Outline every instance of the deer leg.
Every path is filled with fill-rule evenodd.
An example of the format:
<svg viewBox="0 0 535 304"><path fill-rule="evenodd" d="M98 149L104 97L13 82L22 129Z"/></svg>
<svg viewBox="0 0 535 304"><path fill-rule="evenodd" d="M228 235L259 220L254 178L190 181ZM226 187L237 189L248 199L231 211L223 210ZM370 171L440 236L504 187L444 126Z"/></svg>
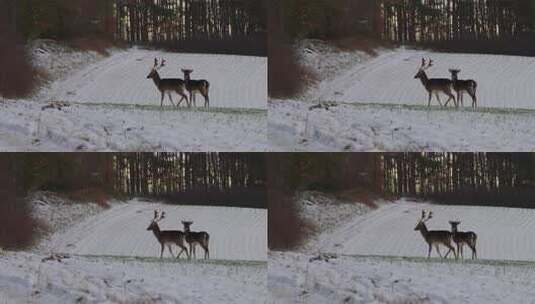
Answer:
<svg viewBox="0 0 535 304"><path fill-rule="evenodd" d="M441 107L443 106L439 97L439 93L437 91L435 94L436 98L438 101L438 102ZM444 105L447 106L447 103Z"/></svg>
<svg viewBox="0 0 535 304"><path fill-rule="evenodd" d="M171 256L175 256L174 255L172 251L171 245L168 245L168 249L171 254Z"/></svg>
<svg viewBox="0 0 535 304"><path fill-rule="evenodd" d="M163 258L164 244L161 244L161 251L160 258Z"/></svg>
<svg viewBox="0 0 535 304"><path fill-rule="evenodd" d="M208 108L209 108L209 97L207 93L204 93L203 96L205 100L205 107Z"/></svg>
<svg viewBox="0 0 535 304"><path fill-rule="evenodd" d="M171 92L168 92L168 95L172 105L175 106L171 95Z"/></svg>
<svg viewBox="0 0 535 304"><path fill-rule="evenodd" d="M163 103L164 97L165 95L163 91L161 93L161 107L163 107Z"/></svg>
<svg viewBox="0 0 535 304"><path fill-rule="evenodd" d="M441 254L439 247L439 245L435 245L435 248L438 254L442 259L443 257Z"/></svg>
<svg viewBox="0 0 535 304"><path fill-rule="evenodd" d="M432 97L432 93L430 92L429 91L428 105L429 108L430 106L430 105Z"/></svg>
<svg viewBox="0 0 535 304"><path fill-rule="evenodd" d="M472 259L477 259L477 253L475 245L473 245L471 246L472 252Z"/></svg>
<svg viewBox="0 0 535 304"><path fill-rule="evenodd" d="M428 258L430 258L430 255L432 250L432 246L433 245L429 244L428 251Z"/></svg>

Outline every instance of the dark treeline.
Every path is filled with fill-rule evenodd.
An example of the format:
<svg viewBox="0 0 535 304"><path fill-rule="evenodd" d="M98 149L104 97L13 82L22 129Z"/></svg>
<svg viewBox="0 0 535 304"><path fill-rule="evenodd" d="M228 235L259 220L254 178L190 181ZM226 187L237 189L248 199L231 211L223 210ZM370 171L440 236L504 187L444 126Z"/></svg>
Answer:
<svg viewBox="0 0 535 304"><path fill-rule="evenodd" d="M77 193L77 197L91 194L91 192L102 192L112 195L131 197L136 196L165 200L170 203L245 206L266 208L265 183L265 166L263 154L247 153L18 153L1 155L0 158L10 158L9 167L5 173L10 177L16 187L18 197L22 197L31 191L42 190L70 193Z"/></svg>
<svg viewBox="0 0 535 304"><path fill-rule="evenodd" d="M291 39L312 38L335 40L347 37L373 37L378 40L429 47L445 51L460 52L477 52L528 55L535 55L535 1L531 0L364 0L316 0L312 1L296 0L281 0L280 17L277 21L284 29Z"/></svg>
<svg viewBox="0 0 535 304"><path fill-rule="evenodd" d="M95 0L91 1L79 0L0 0L0 16L6 28L27 40L38 38L48 38L66 40L72 40L91 37L94 44L96 39L102 39L135 44L142 44L182 51L229 53L240 53L258 55L267 55L267 1L263 0Z"/></svg>
<svg viewBox="0 0 535 304"><path fill-rule="evenodd" d="M382 160L384 176L384 192L400 196L413 196L448 204L488 205L535 208L535 154L529 153L427 153L423 154L413 153L404 153L402 154L385 154Z"/></svg>
<svg viewBox="0 0 535 304"><path fill-rule="evenodd" d="M184 202L214 204L232 204L242 206L266 207L265 186L265 170L264 155L260 153L158 153L154 154L142 153L115 154L113 162L114 182L114 191L131 196L146 196L166 199L171 202Z"/></svg>
<svg viewBox="0 0 535 304"><path fill-rule="evenodd" d="M128 42L167 46L179 49L191 48L204 41L205 46L209 47L208 42L225 42L230 44L234 41L241 43L242 47L257 48L263 48L265 54L267 29L266 24L267 15L265 8L266 1L252 0L144 0L131 1L117 0L115 5L117 25L116 37Z"/></svg>
<svg viewBox="0 0 535 304"><path fill-rule="evenodd" d="M493 39L504 37L519 36L524 33L533 31L533 19L535 6L531 0L473 0L469 1L461 0L385 0L381 8L382 26L381 32L384 38L401 42L440 41L444 40Z"/></svg>

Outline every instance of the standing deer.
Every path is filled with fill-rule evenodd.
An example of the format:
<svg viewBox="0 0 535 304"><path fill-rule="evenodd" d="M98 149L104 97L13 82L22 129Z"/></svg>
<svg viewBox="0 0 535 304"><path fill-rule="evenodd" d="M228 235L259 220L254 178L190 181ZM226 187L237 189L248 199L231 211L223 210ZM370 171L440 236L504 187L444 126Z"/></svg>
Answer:
<svg viewBox="0 0 535 304"><path fill-rule="evenodd" d="M458 105L454 95L452 94L453 84L452 80L443 78L428 78L428 77L425 71L433 66L433 60L429 59L429 62L426 66L426 62L424 58L422 58L422 63L417 73L414 78L416 79L420 79L423 85L429 94L428 105L429 108L434 93L441 107L442 105L439 97L439 93L442 92L446 94L449 98L444 106L448 105L449 101L453 99L456 108Z"/></svg>
<svg viewBox="0 0 535 304"><path fill-rule="evenodd" d="M477 82L473 80L458 80L458 73L462 71L458 69L450 69L453 85L454 90L457 92L457 100L460 105L463 106L463 93L465 92L469 94L472 100L472 107L477 109L477 98L476 94L477 88Z"/></svg>
<svg viewBox="0 0 535 304"><path fill-rule="evenodd" d="M172 99L171 93L175 92L182 97L181 98L176 107L180 106L181 102L185 99L189 107L190 106L190 102L184 92L186 88L184 80L176 78L170 78L162 79L159 74L158 70L165 66L165 59L162 59L160 65L158 65L158 60L156 57L154 60L154 65L151 71L147 77L147 79L152 79L157 88L161 94L161 107L163 107L163 101L166 93L168 93L168 96L173 106L175 105Z"/></svg>
<svg viewBox="0 0 535 304"><path fill-rule="evenodd" d="M184 232L186 241L189 245L190 252L188 257L196 257L195 249L196 245L200 245L204 250L205 256L204 254L204 259L209 259L209 234L203 231L199 232L191 232L190 227L194 222L181 221L184 227Z"/></svg>
<svg viewBox="0 0 535 304"><path fill-rule="evenodd" d="M158 224L161 220L165 218L165 211L160 216L158 210L154 210L154 217L147 229L148 231L152 231L161 246L161 251L160 258L162 258L165 245L167 245L168 249L172 256L174 256L171 247L174 244L180 247L181 249L180 253L175 258L179 258L182 253L185 252L189 259L189 254L184 244L185 235L182 231L174 230L167 230L161 231Z"/></svg>
<svg viewBox="0 0 535 304"><path fill-rule="evenodd" d="M413 229L416 231L420 231L423 237L428 245L428 258L430 258L433 244L438 254L442 258L439 248L440 243L441 244L447 247L449 250L444 257L445 259L451 251L454 253L456 259L457 259L457 255L453 246L452 245L452 234L450 231L442 230L433 230L429 231L424 223L433 217L430 211L427 217L424 209L422 215L415 228Z"/></svg>
<svg viewBox="0 0 535 304"><path fill-rule="evenodd" d="M453 240L456 244L457 248L457 256L460 255L463 259L463 248L464 244L468 245L472 251L472 259L477 259L476 242L477 244L477 236L474 232L470 231L466 232L462 232L458 231L457 226L462 222L458 221L449 221L451 228L452 236Z"/></svg>
<svg viewBox="0 0 535 304"><path fill-rule="evenodd" d="M196 107L196 99L195 94L199 93L205 98L205 103L204 107L209 107L209 89L210 85L207 80L191 80L190 76L193 71L194 70L182 69L184 76L185 86L190 95L190 100Z"/></svg>

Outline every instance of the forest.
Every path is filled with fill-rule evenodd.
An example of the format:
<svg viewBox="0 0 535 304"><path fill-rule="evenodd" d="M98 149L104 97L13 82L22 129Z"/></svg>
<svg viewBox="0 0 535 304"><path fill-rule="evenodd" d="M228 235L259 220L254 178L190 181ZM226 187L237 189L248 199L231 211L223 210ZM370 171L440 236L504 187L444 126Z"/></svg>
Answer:
<svg viewBox="0 0 535 304"><path fill-rule="evenodd" d="M183 51L228 52L266 55L267 24L266 1L262 0L95 0L91 1L77 0L0 0L0 20L4 21L2 25L11 32L19 34L24 40L47 38L66 40L90 37L134 44L150 45Z"/></svg>
<svg viewBox="0 0 535 304"><path fill-rule="evenodd" d="M269 190L290 192L306 190L315 190L336 193L352 189L360 189L380 196L389 197L407 196L433 200L440 203L507 205L513 206L526 205L535 209L535 154L531 153L343 153L335 154L327 153L317 154L295 153L269 157L268 168Z"/></svg>
<svg viewBox="0 0 535 304"><path fill-rule="evenodd" d="M425 46L441 50L461 52L495 52L507 54L535 55L535 49L532 45L535 40L535 1L529 0L382 0L316 0L312 1L296 0L279 0L276 9L273 13L278 18L271 19L272 27L281 27L290 40L312 38L330 40L337 40L348 37L371 38L394 43Z"/></svg>
<svg viewBox="0 0 535 304"><path fill-rule="evenodd" d="M247 153L12 153L4 153L0 158L3 179L2 184L6 190L14 196L23 197L31 191L42 190L70 193L82 190L107 193L108 195L122 197L144 197L164 200L170 203L201 203L207 205L225 205L244 206L266 208L265 183L265 166L263 154Z"/></svg>

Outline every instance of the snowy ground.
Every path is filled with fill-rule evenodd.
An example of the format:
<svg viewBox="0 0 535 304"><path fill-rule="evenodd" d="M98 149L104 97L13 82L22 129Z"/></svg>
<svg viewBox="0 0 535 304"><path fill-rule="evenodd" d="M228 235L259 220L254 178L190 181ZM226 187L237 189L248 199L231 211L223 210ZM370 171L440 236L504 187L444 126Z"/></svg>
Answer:
<svg viewBox="0 0 535 304"><path fill-rule="evenodd" d="M379 209L369 209L333 224L332 220L316 219L336 226L331 229L324 229L302 248L292 252L270 252L269 257L268 285L271 297L270 303L532 303L534 295L535 263L535 244L531 234L535 226L535 210L514 208L438 205L400 200L393 203L379 204ZM477 232L478 260L441 260L434 251L430 260L426 258L427 246L420 233L414 229L423 209L432 210L434 217L427 223L428 229L450 229L448 220L461 220L460 230ZM342 212L323 204L314 206L317 213L330 212L329 219ZM470 256L470 250L465 247L465 256Z"/></svg>
<svg viewBox="0 0 535 304"><path fill-rule="evenodd" d="M201 151L256 151L260 152L268 150L266 132L267 120L265 111L240 109L181 110L169 108L162 110L157 106L127 106L72 104L59 110L55 109L42 109L48 104L21 100L10 100L0 104L0 151L178 151L196 152Z"/></svg>
<svg viewBox="0 0 535 304"><path fill-rule="evenodd" d="M535 70L535 57L440 53L405 49L379 50L376 58L357 51L353 53L339 50L319 42L307 41L297 46L302 63L320 76L320 82L312 85L309 90L295 100L272 100L269 104L268 135L275 150L290 151L493 151L535 151L533 136L535 110L535 88L530 81ZM477 79L479 107L475 112L469 108L472 100L465 95L465 109L439 108L435 100L431 109L427 109L427 93L418 79L414 79L422 57L434 59L434 66L428 70L429 77L450 77L449 68L462 68L460 79ZM332 107L328 110L308 110L319 103L336 103L339 107Z"/></svg>
<svg viewBox="0 0 535 304"><path fill-rule="evenodd" d="M267 132L267 58L258 57L169 53L136 49L120 50L111 50L108 58L93 52L76 51L49 41L38 41L30 47L35 65L48 73L51 82L33 97L26 100L8 100L0 98L0 151L223 151L268 151ZM160 70L161 77L181 77L180 68L194 68L193 78L207 78L211 83L211 109L187 109L184 102L181 108L172 107L167 99L164 108L160 108L160 94L151 80L146 78L152 66L154 57L165 58L168 64ZM46 108L52 102L70 104L60 109ZM200 106L202 97L198 96L197 101Z"/></svg>
<svg viewBox="0 0 535 304"><path fill-rule="evenodd" d="M158 259L138 259L118 257L100 257L72 256L59 262L55 261L42 261L44 255L6 252L0 256L0 303L196 303L238 303L242 304L257 303L264 303L267 296L266 283L266 264L262 262L229 262L219 261L190 263L183 260L167 259L162 262Z"/></svg>
<svg viewBox="0 0 535 304"><path fill-rule="evenodd" d="M116 204L111 208L86 219L72 226L64 232L55 234L46 244L40 244L45 252L55 252L85 255L128 256L159 257L160 247L152 232L146 230L153 217L153 212L157 207L166 212L166 218L160 222L160 229L165 230L182 230L181 220L193 220L192 230L199 231L207 231L210 235L210 255L211 259L232 260L256 260L265 261L267 257L267 211L262 209L169 205L150 203L139 201L132 201L126 204ZM169 253L166 248L164 255L169 257ZM198 249L198 253L203 251Z"/></svg>
<svg viewBox="0 0 535 304"><path fill-rule="evenodd" d="M192 79L207 79L210 83L210 103L212 107L247 108L267 109L267 58L263 57L223 55L187 54L142 50L133 48L125 51L113 53L110 57L99 61L73 73L64 79L54 83L40 94L40 99L58 100L85 103L99 103L153 105L160 105L160 95L152 80L146 78L154 63L154 58L165 58L167 64L159 71L161 78L184 78L180 69L193 69ZM204 98L197 96L197 106ZM176 104L176 95L174 99ZM164 101L169 104L168 100Z"/></svg>
<svg viewBox="0 0 535 304"><path fill-rule="evenodd" d="M377 57L354 63L351 68L342 71L335 77L322 82L318 88L309 93L317 95L317 100L324 100L345 102L384 103L419 105L427 105L427 93L419 80L414 78L420 66L422 58L432 58L435 65L427 71L429 78L451 78L448 69L457 68L462 70L459 75L459 79L475 79L478 83L478 94L479 106L486 107L535 109L535 102L532 97L535 96L535 88L531 81L535 72L535 57L492 55L442 53L425 51L411 50L401 48L388 51L382 51ZM470 106L471 99L465 95L465 106ZM444 94L441 99L445 101Z"/></svg>
<svg viewBox="0 0 535 304"><path fill-rule="evenodd" d="M267 274L267 211L258 209L191 206L173 206L135 200L127 202L109 201L109 209L93 203L80 204L48 192L37 192L28 198L33 210L33 215L46 224L51 234L46 237L34 248L27 252L0 252L0 303L241 303L265 303L267 296L266 278ZM146 230L152 218L154 208L159 208L166 212L166 217L160 224L161 229L181 229L180 220L194 220L193 230L207 230L210 234L211 259L189 261L185 258L177 259L166 251L163 260L159 258L159 245L151 231ZM54 256L54 260L46 259Z"/></svg>
<svg viewBox="0 0 535 304"><path fill-rule="evenodd" d="M535 296L535 263L511 263L496 261L491 263L477 262L456 263L433 260L384 257L332 256L317 260L317 256L292 253L272 252L270 255L268 281L270 296L269 304L304 303L312 304L331 303L383 303L387 304L398 303L430 304L441 303L482 303L532 303Z"/></svg>
<svg viewBox="0 0 535 304"><path fill-rule="evenodd" d="M282 100L272 100L270 104L268 124L268 132L273 149L288 151L452 151L465 152L478 151L493 151L518 152L535 150L535 110L512 110L484 109L459 111L434 107L430 110L421 106L403 106L372 104L359 105L347 104L339 104L328 109L310 109L314 104L300 101Z"/></svg>

